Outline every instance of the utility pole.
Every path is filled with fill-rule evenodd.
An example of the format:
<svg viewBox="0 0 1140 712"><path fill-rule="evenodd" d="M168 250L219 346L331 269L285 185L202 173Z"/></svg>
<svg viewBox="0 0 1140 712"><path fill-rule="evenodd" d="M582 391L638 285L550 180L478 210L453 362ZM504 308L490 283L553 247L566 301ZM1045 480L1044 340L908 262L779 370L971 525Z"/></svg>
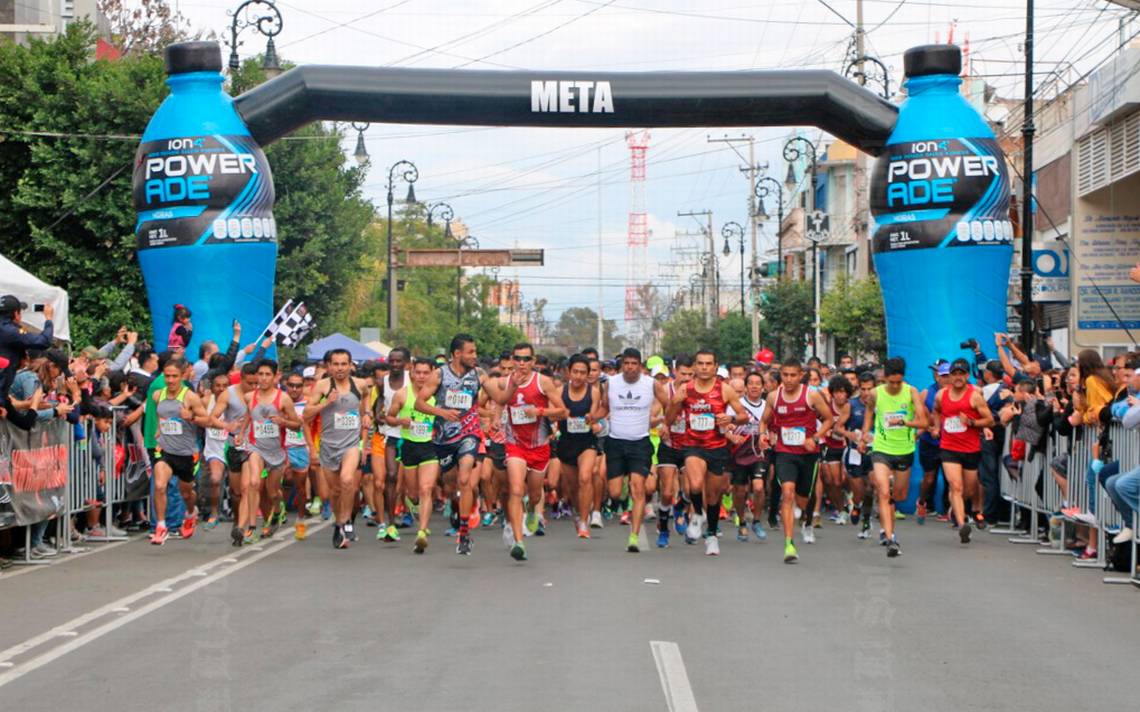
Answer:
<svg viewBox="0 0 1140 712"><path fill-rule="evenodd" d="M709 257L704 277L705 293L704 305L705 311L705 328L712 328L716 309L716 296L715 291L717 287L715 258L716 259L714 240L712 230L712 211L707 209L700 211L677 211L678 217L707 217L707 228L703 228L707 242L707 253Z"/></svg>
<svg viewBox="0 0 1140 712"><path fill-rule="evenodd" d="M867 177L867 156L863 151L856 149L854 178L855 182L855 227L856 255L858 262L856 266L856 277L863 277L872 272L871 248L868 240L869 220L869 207ZM865 39L863 23L863 0L856 0L856 26L855 33L858 78L861 84L866 85L865 62Z"/></svg>
<svg viewBox="0 0 1140 712"><path fill-rule="evenodd" d="M1027 355L1032 356L1033 351L1032 314L1032 280L1033 272L1032 257L1033 211L1032 179L1033 175L1033 143L1035 128L1033 115L1034 107L1033 93L1034 89L1033 75L1034 61L1034 0L1027 0L1026 7L1024 119L1021 132L1023 137L1022 240L1021 290L1022 294L1021 323L1022 348Z"/></svg>
<svg viewBox="0 0 1140 712"><path fill-rule="evenodd" d="M756 277L758 269L757 260L758 249L756 192L758 177L768 168L767 164L759 165L755 162L754 151L755 138L751 135L736 137L725 137L718 139L707 138L708 143L726 143L736 151L735 143L748 141L748 157L745 166L739 169L749 177L749 192L748 207L751 243L751 268L749 274L749 288L752 352L758 351L759 346L759 315L756 305L758 299ZM745 158L737 151L738 157Z"/></svg>
<svg viewBox="0 0 1140 712"><path fill-rule="evenodd" d="M598 165L597 178L597 237L598 255L597 320L596 348L600 358L604 357L604 331L603 294L604 290L602 276L603 267L602 208L602 151L600 146L597 151L597 161Z"/></svg>

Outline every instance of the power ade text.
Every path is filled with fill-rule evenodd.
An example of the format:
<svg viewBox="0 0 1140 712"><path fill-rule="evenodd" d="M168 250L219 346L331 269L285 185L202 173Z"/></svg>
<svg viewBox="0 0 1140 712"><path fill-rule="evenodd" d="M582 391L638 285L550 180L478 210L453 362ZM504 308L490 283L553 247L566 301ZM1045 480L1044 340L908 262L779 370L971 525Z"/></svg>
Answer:
<svg viewBox="0 0 1140 712"><path fill-rule="evenodd" d="M252 154L218 153L202 153L183 155L153 156L145 159L144 190L146 204L163 204L187 200L206 200L210 198L209 183L213 175L227 175L257 173L256 160Z"/></svg>
<svg viewBox="0 0 1140 712"><path fill-rule="evenodd" d="M943 203L949 204L954 202L954 186L960 177L983 177L999 174L998 159L992 156L959 156L930 157L896 160L892 160L888 166L887 207L891 208Z"/></svg>

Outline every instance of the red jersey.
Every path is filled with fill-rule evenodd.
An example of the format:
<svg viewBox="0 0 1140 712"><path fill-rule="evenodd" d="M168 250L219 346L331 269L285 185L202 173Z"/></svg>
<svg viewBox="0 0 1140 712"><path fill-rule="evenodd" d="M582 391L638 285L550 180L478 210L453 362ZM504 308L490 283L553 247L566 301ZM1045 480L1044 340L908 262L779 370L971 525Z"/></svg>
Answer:
<svg viewBox="0 0 1140 712"><path fill-rule="evenodd" d="M540 386L540 378L538 372L533 372L527 383L517 389L511 400L505 407L504 431L506 436L506 442L528 448L537 448L547 444L551 434L551 428L545 417L529 415L525 412L527 406L546 409L550 402Z"/></svg>
<svg viewBox="0 0 1140 712"><path fill-rule="evenodd" d="M687 423L685 413L682 411L668 428L667 443L669 446L677 450L683 450L686 446L686 442L685 437L687 429ZM674 396L676 391L674 383L670 382L668 385L668 391L670 399Z"/></svg>
<svg viewBox="0 0 1140 712"><path fill-rule="evenodd" d="M843 448L846 444L845 439L837 433L834 427L826 438L824 438L824 443L828 448L837 449ZM838 409L833 399L829 399L829 406L835 419L835 424L839 425L838 414Z"/></svg>
<svg viewBox="0 0 1140 712"><path fill-rule="evenodd" d="M709 391L702 394L697 391L695 381L689 383L683 403L683 412L686 424L685 442L686 446L707 449L715 449L727 446L727 439L716 424L716 417L726 412L726 405L723 395L723 384L717 379Z"/></svg>
<svg viewBox="0 0 1140 712"><path fill-rule="evenodd" d="M817 431L817 414L808 401L809 388L801 383L799 396L791 401L785 400L783 387L778 388L775 403L775 407L770 423L776 435L775 452L794 454L814 454L803 447L806 440L814 438Z"/></svg>
<svg viewBox="0 0 1140 712"><path fill-rule="evenodd" d="M959 399L951 399L951 388L945 388L939 403L942 419L940 447L945 450L966 453L980 452L981 438L980 440L981 429L977 427L967 426L965 422L966 417L975 422L981 415L970 403L974 390L973 384L967 384L965 394Z"/></svg>

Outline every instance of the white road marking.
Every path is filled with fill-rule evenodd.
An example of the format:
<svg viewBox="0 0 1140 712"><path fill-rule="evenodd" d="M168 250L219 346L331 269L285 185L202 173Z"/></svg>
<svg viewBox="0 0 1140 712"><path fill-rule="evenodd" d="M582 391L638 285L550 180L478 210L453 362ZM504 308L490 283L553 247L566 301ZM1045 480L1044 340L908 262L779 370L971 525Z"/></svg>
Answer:
<svg viewBox="0 0 1140 712"><path fill-rule="evenodd" d="M698 712L698 710L679 647L676 643L665 641L649 641L656 664L669 712ZM0 675L0 686L3 679Z"/></svg>
<svg viewBox="0 0 1140 712"><path fill-rule="evenodd" d="M62 636L75 635L73 639L25 662L17 663L15 668L0 675L1 687L155 610L159 609L254 563L294 544L297 540L288 536L276 546L242 557L240 561L221 570L216 576L204 578L196 577L194 573L211 570L234 558L231 553L203 565L197 565L183 573L160 582L89 612L30 639L0 652L0 668L12 667L11 659ZM74 630L111 613L120 613L118 617L80 635ZM127 613L122 613L132 603L159 592L170 592ZM175 591L171 585L195 578L193 582ZM323 523L310 528L310 533L315 533L331 524Z"/></svg>
<svg viewBox="0 0 1140 712"><path fill-rule="evenodd" d="M141 539L141 537L134 537L129 539L117 541L79 550L65 557L54 557L50 559L35 559L32 566L23 566L17 570L5 572L0 578L0 583L7 580L39 570L77 560L99 552L110 550Z"/></svg>

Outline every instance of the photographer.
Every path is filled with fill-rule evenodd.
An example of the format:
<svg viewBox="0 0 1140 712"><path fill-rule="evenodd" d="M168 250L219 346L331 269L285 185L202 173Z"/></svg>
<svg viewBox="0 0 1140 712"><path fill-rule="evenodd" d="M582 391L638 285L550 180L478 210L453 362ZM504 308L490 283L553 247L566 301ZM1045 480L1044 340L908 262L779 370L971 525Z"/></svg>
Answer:
<svg viewBox="0 0 1140 712"><path fill-rule="evenodd" d="M967 349L973 351L974 355L974 363L971 375L980 383L983 381L983 370L988 359L980 347L979 341L972 337L959 344L960 349Z"/></svg>
<svg viewBox="0 0 1140 712"><path fill-rule="evenodd" d="M9 391L14 377L28 351L33 349L42 350L51 347L53 336L53 324L54 310L51 305L44 305L43 312L45 319L44 330L39 334L28 334L22 326L22 312L29 306L13 295L5 295L0 298L0 414L19 427L26 430L30 429L35 422L35 417L29 418L26 412L13 407L9 400Z"/></svg>

